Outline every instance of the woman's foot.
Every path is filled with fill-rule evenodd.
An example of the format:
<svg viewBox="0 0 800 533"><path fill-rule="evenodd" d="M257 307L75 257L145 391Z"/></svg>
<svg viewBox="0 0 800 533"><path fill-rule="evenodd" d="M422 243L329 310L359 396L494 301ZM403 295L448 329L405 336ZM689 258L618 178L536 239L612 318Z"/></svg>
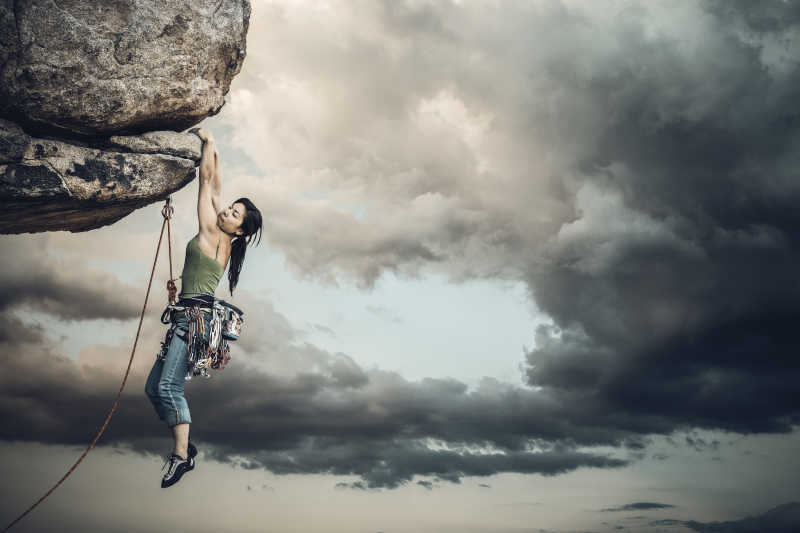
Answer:
<svg viewBox="0 0 800 533"><path fill-rule="evenodd" d="M169 467L168 468L162 479L161 486L163 489L171 486L178 482L184 474L194 468L194 460L191 454L188 458L184 458L176 454L172 453L168 458ZM191 444L190 446L190 450L194 448Z"/></svg>
<svg viewBox="0 0 800 533"><path fill-rule="evenodd" d="M191 460L192 459L197 455L197 450L193 443L189 442L188 445L188 456Z"/></svg>

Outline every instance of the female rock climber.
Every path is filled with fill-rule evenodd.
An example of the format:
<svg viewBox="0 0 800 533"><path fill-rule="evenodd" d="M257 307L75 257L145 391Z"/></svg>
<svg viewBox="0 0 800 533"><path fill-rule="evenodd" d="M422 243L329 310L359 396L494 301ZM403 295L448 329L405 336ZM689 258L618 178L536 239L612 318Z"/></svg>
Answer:
<svg viewBox="0 0 800 533"><path fill-rule="evenodd" d="M187 243L185 261L181 278L181 292L177 306L189 309L192 305L207 308L213 305L216 288L227 266L230 293L236 287L247 247L262 228L262 214L248 198L240 198L225 208L221 202L221 178L219 170L219 158L214 139L208 129L198 128L191 131L203 140L199 177L198 214L199 233ZM188 439L191 419L184 393L184 383L190 364L187 351L189 311L172 311L173 326L167 335L162 353L156 360L147 379L145 390L159 416L171 429L174 440L174 449L168 457L169 466L161 481L161 487L166 488L178 482L183 475L194 468L197 449ZM209 313L203 313L204 327L197 330L208 342L209 326Z"/></svg>

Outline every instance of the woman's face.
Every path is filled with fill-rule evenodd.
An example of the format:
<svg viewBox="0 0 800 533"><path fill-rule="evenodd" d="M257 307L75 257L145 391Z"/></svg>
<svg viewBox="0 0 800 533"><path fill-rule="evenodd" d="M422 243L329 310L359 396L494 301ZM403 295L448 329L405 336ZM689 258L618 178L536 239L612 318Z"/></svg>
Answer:
<svg viewBox="0 0 800 533"><path fill-rule="evenodd" d="M237 202L225 208L218 213L217 222L218 227L225 233L230 234L240 235L243 233L241 227L245 217L246 209L243 204Z"/></svg>

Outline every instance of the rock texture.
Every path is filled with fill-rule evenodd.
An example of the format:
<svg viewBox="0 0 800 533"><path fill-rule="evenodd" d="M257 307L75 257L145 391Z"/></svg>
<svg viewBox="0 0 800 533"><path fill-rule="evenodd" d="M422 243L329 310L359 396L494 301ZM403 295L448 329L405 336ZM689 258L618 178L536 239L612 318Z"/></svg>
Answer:
<svg viewBox="0 0 800 533"><path fill-rule="evenodd" d="M105 150L56 140L32 138L13 123L0 119L0 199L4 207L0 211L0 227L4 233L57 230L85 231L115 222L137 208L165 198L191 181L195 175L195 167L200 159L202 142L196 135L171 132L155 132L133 137L114 136L110 139Z"/></svg>
<svg viewBox="0 0 800 533"><path fill-rule="evenodd" d="M250 0L0 0L0 221L0 234L57 230L81 231L112 223L137 208L163 198L192 180L199 160L201 143L195 135L177 133L220 111L234 75L240 71L245 55L250 12Z"/></svg>
<svg viewBox="0 0 800 533"><path fill-rule="evenodd" d="M57 0L0 1L0 116L15 121L33 134L58 134L62 136L120 133L134 134L152 130L183 130L220 110L233 77L240 71L245 55L250 6L247 0Z"/></svg>

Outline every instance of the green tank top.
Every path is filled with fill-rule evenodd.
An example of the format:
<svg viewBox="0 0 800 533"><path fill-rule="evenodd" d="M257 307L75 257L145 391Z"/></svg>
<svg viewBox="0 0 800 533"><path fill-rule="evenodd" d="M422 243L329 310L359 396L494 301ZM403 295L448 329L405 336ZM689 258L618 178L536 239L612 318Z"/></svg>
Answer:
<svg viewBox="0 0 800 533"><path fill-rule="evenodd" d="M214 295L218 284L222 276L224 269L216 260L209 257L202 252L197 243L199 235L197 235L187 243L185 260L181 280L181 296L186 295L190 295L205 294ZM219 244L216 250L218 254Z"/></svg>

